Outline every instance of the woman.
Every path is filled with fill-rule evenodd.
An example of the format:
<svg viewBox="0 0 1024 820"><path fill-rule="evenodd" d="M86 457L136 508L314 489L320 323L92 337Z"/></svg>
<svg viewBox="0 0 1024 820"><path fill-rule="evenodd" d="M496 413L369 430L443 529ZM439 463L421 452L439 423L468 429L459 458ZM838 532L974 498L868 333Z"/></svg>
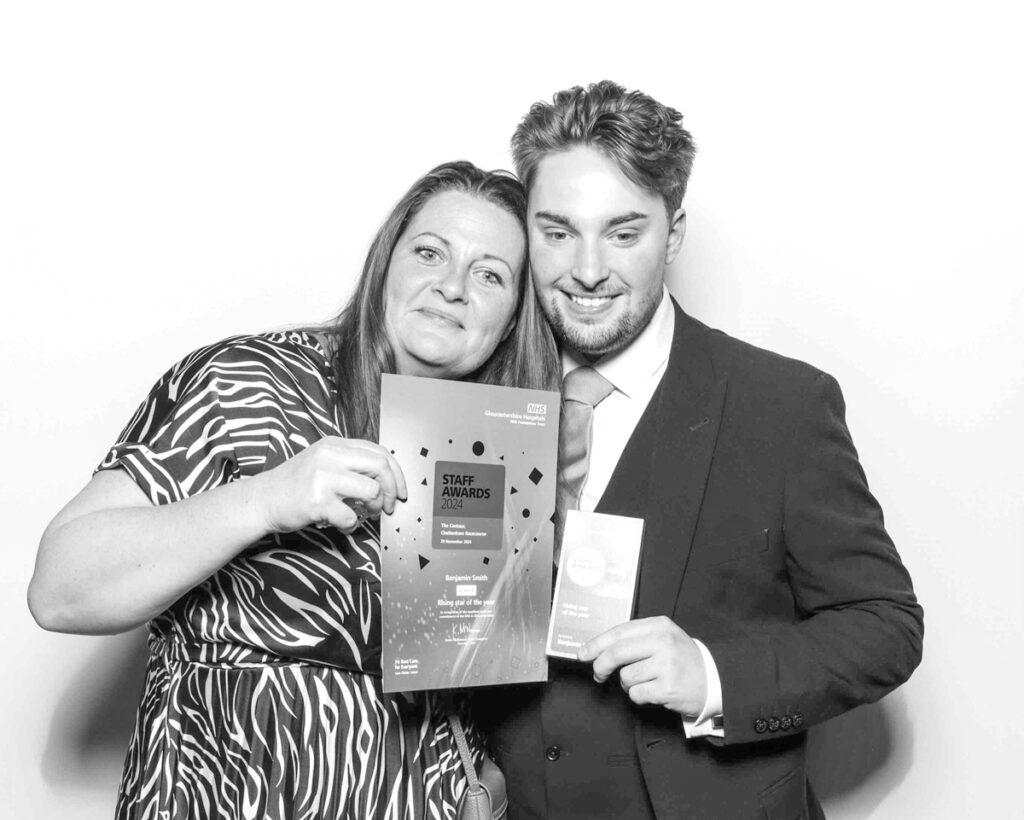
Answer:
<svg viewBox="0 0 1024 820"><path fill-rule="evenodd" d="M428 696L384 696L380 683L379 541L374 516L390 513L406 493L401 468L376 440L381 372L549 388L558 378L553 342L541 317L526 268L525 198L516 180L460 162L440 166L418 181L395 207L373 242L354 296L333 325L318 329L235 337L190 354L160 379L85 488L54 518L43 536L28 597L34 617L48 630L112 634L150 622L150 656L144 693L121 784L118 818L290 818L451 817L465 784L445 716ZM468 734L479 756L479 742L471 726Z"/></svg>

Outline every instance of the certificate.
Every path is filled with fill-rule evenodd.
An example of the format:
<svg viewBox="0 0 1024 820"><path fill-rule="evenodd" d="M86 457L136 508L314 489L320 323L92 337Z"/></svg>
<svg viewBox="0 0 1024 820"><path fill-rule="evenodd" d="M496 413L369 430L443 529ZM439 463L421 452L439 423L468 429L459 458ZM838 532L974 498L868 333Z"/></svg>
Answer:
<svg viewBox="0 0 1024 820"><path fill-rule="evenodd" d="M388 374L382 376L380 443L394 454L407 480L408 500L397 504L394 515L381 515L381 589L383 620L382 667L385 693L541 681L547 678L545 646L549 613L560 397L558 393Z"/></svg>
<svg viewBox="0 0 1024 820"><path fill-rule="evenodd" d="M588 641L611 628L632 618L644 524L643 519L570 510L566 517L547 643L547 655L576 660L578 649Z"/></svg>

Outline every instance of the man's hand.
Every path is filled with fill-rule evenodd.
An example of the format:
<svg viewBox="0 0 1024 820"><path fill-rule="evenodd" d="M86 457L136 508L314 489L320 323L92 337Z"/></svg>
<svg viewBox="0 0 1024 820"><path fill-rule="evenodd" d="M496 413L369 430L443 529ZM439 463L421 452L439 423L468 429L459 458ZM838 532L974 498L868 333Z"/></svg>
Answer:
<svg viewBox="0 0 1024 820"><path fill-rule="evenodd" d="M660 705L689 717L697 717L704 707L707 695L706 673L701 652L691 638L668 617L660 616L630 621L612 628L581 647L578 654L579 661L593 662L594 679L601 684L618 669L620 685L634 703Z"/></svg>

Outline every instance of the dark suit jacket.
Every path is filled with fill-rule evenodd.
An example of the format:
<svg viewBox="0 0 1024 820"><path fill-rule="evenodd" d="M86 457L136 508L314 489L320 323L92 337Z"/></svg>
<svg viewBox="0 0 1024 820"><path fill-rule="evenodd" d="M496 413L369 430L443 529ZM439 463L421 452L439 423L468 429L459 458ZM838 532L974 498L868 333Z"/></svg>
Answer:
<svg viewBox="0 0 1024 820"><path fill-rule="evenodd" d="M877 700L907 679L920 660L924 621L911 582L883 525L882 511L870 493L844 420L844 402L835 379L807 365L748 345L689 318L676 304L676 326L666 374L625 450L597 511L645 517L646 522L636 616L666 615L710 648L722 682L725 739L684 739L678 715L661 708L629 708L632 742L656 818L787 818L820 816L820 807L805 782L805 730L855 706ZM543 688L483 692L476 711L508 776L512 803L535 805L551 769L542 744L552 722L569 719L565 700L554 708L555 683ZM606 730L600 708L593 715L572 716L579 749ZM583 780L602 776L590 766L573 772L573 755L561 755L559 773ZM548 817L601 817L602 805L557 811L548 806Z"/></svg>

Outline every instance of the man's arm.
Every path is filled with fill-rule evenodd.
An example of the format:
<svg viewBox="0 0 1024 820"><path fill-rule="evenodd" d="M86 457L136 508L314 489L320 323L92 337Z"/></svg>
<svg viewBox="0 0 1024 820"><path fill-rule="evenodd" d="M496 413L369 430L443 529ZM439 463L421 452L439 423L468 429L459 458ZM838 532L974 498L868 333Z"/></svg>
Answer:
<svg viewBox="0 0 1024 820"><path fill-rule="evenodd" d="M826 720L860 704L874 702L908 679L922 658L923 618L909 576L884 528L881 509L871 494L844 419L845 407L838 383L826 374L820 374L810 385L790 450L785 485L783 528L790 586L801 620L791 625L774 625L704 641L718 667L722 685L725 743L740 743L780 736Z"/></svg>
<svg viewBox="0 0 1024 820"><path fill-rule="evenodd" d="M910 579L884 529L881 510L870 493L844 420L844 403L836 381L822 373L810 385L790 450L785 486L783 531L791 591L802 619L798 623L750 628L726 637L703 638L720 680L724 733L714 732L711 743L744 743L796 732L863 703L875 701L907 679L920 660L923 631L922 611L915 598ZM595 677L600 682L618 670L622 687L636 704L658 704L693 718L705 711L708 686L705 658L696 643L680 626L664 616L631 621L600 635L581 649L580 660L593 661Z"/></svg>

